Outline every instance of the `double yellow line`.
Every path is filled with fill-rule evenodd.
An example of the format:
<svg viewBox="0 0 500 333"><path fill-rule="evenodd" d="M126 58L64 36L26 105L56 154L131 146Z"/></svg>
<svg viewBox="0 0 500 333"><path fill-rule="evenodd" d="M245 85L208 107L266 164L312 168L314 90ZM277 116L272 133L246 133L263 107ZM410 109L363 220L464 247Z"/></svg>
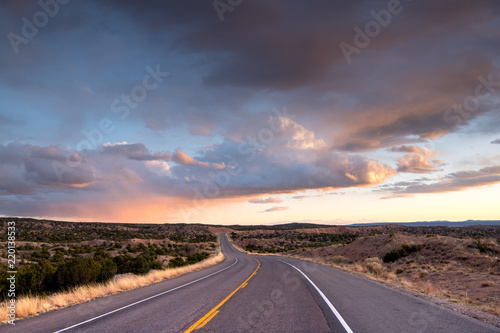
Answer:
<svg viewBox="0 0 500 333"><path fill-rule="evenodd" d="M239 290L243 288L247 285L249 280L255 275L256 275L258 270L259 270L261 264L259 260L252 258L258 262L258 266L254 272L239 286L230 294L222 301L215 307L211 310L188 329L183 333L188 333L198 328L200 328L204 326L213 318L219 313L218 309L226 302Z"/></svg>

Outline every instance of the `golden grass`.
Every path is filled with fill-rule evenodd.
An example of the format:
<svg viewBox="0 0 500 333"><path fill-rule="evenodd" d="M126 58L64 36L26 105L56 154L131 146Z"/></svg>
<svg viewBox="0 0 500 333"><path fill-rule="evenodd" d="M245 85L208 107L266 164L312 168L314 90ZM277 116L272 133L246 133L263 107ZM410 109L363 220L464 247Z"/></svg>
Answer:
<svg viewBox="0 0 500 333"><path fill-rule="evenodd" d="M99 284L80 286L66 292L57 293L47 297L33 296L22 296L16 302L16 319L32 316L55 309L66 307L100 297L106 296L148 285L206 268L214 265L223 261L225 257L220 251L218 255L214 255L200 262L187 266L152 271L145 275L141 276L131 275L117 280ZM9 320L8 316L7 301L0 303L0 322L3 323Z"/></svg>

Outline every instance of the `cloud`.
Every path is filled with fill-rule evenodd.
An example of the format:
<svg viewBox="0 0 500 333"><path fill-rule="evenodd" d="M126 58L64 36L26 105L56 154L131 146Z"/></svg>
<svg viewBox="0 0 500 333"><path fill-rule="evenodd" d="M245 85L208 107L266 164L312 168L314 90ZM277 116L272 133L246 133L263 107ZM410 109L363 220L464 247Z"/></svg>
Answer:
<svg viewBox="0 0 500 333"><path fill-rule="evenodd" d="M166 152L162 153L158 152L153 154L146 148L144 144L140 143L135 144L131 144L124 142L120 143L110 144L103 145L103 153L111 155L122 155L132 160L145 161L169 161L171 157L170 152Z"/></svg>
<svg viewBox="0 0 500 333"><path fill-rule="evenodd" d="M179 148L178 147L172 156L172 161L173 161L182 165L189 165L199 167L211 168L216 169L224 169L226 166L224 162L214 163L208 163L210 162L196 160L184 152Z"/></svg>
<svg viewBox="0 0 500 333"><path fill-rule="evenodd" d="M319 197L321 197L321 195L303 195L299 196L293 196L292 199L300 200L308 198ZM333 194L332 192L331 194ZM335 192L334 194L336 194Z"/></svg>
<svg viewBox="0 0 500 333"><path fill-rule="evenodd" d="M389 166L361 155L332 151L320 144L314 144L306 148L301 144L297 145L297 133L304 133L305 128L292 120L287 118L287 126L273 126L275 119L271 119L265 124L255 124L255 133L259 133L259 129L266 128L274 128L273 139L268 142L238 142L228 139L208 150L200 159L214 163L223 161L228 165L235 165L238 176L231 178L231 184L222 190L238 192L243 191L242 194L285 193L306 189L324 189L357 186L364 186L381 183L397 173ZM311 132L310 142L318 142ZM202 175L196 179L203 179ZM286 123L279 120L280 124Z"/></svg>
<svg viewBox="0 0 500 333"><path fill-rule="evenodd" d="M270 208L263 211L261 212L265 213L270 212L283 211L288 209L288 207L282 206L275 206L277 207Z"/></svg>
<svg viewBox="0 0 500 333"><path fill-rule="evenodd" d="M362 155L331 151L322 145L312 132L290 119L280 119L276 124L286 125L274 127L273 140L262 142L258 140L239 142L226 138L219 144L215 144L199 151L198 155L193 157L176 148L173 154L167 152L153 152L143 144L122 142L104 145L95 150L75 151L63 146L36 146L12 142L6 146L0 145L0 177L7 180L0 185L0 208L11 205L13 198L5 199L10 195L22 195L25 202L49 194L46 198L47 207L58 207L65 201L69 206L90 205L102 199L117 204L129 200L126 194L134 195L140 192L142 198L157 197L175 201L177 206L170 209L176 210L186 206L193 206L194 195L198 195L201 200L212 202L225 199L237 199L250 196L286 193L311 189L328 189L376 185L395 175L396 171L389 166ZM280 203L280 198L273 196L259 199L250 199L251 203ZM262 124L252 124L256 133L270 125L269 119ZM29 214L31 208L26 208L22 214ZM43 211L43 206L37 206L36 212Z"/></svg>
<svg viewBox="0 0 500 333"><path fill-rule="evenodd" d="M266 198L255 198L248 200L249 203L258 204L263 204L276 203L280 203L283 201L278 197L270 197Z"/></svg>
<svg viewBox="0 0 500 333"><path fill-rule="evenodd" d="M390 195L380 198L381 199L386 200L386 199L403 198L411 197L414 195L410 194L392 194L394 195Z"/></svg>
<svg viewBox="0 0 500 333"><path fill-rule="evenodd" d="M424 148L418 147L419 146L407 145L400 145L402 146L392 147L388 150L394 152L414 153L420 154L424 154L428 151Z"/></svg>
<svg viewBox="0 0 500 333"><path fill-rule="evenodd" d="M402 152L409 153L397 159L397 172L420 173L429 173L439 171L441 171L436 164L442 164L444 161L436 160L430 160L433 158L439 153L432 151L429 149L411 145L407 146L405 145L396 147L392 147L389 151L396 152Z"/></svg>
<svg viewBox="0 0 500 333"><path fill-rule="evenodd" d="M340 42L354 43L354 26L363 27L371 18L369 13L387 8L387 0L347 2L319 1L306 4L297 0L251 1L228 12L222 25L212 3L170 2L122 0L91 0L62 7L57 17L16 55L10 46L0 49L0 87L6 94L0 117L0 211L41 213L59 211L84 215L87 207L102 207L118 215L120 203L132 204L134 199L151 200L156 207L190 206L195 192L213 203L220 199L245 200L252 196L268 196L312 189L333 189L380 185L399 172L428 174L439 171L443 165L434 152L420 147L430 140L469 129L495 136L498 131L498 59L499 1L463 1L405 2L403 13L392 17L392 23L347 63L339 47ZM155 59L161 59L160 69L172 72L172 77L147 93L147 98L131 108L126 120L111 107L114 100L140 92L147 66L156 67ZM494 181L496 175L477 165L480 174L468 179L451 174L436 183L399 184L393 191L439 190ZM0 29L20 33L20 17L30 17L41 8L34 2L6 0ZM104 116L112 120L114 130L99 141L121 141L85 151L72 151L88 132L94 134ZM364 154L387 148L403 155L396 159L396 169ZM474 111L468 112L463 106L478 92L485 94ZM292 115L267 113L272 107L288 105ZM490 89L480 85L481 79L494 82Z"/></svg>
<svg viewBox="0 0 500 333"><path fill-rule="evenodd" d="M497 140L494 140L490 143L495 144L500 144L500 139L495 139Z"/></svg>
<svg viewBox="0 0 500 333"><path fill-rule="evenodd" d="M424 184L425 183L413 184L406 186L389 188L386 190L397 190L393 193L398 196L402 195L422 193L439 193L466 190L470 188L500 183L500 166L489 166L476 171L472 170L462 171L451 173L443 177L440 181L432 183Z"/></svg>
<svg viewBox="0 0 500 333"><path fill-rule="evenodd" d="M0 61L10 64L1 68L0 82L34 98L50 95L52 99L40 98L40 117L55 122L40 131L41 122L5 115L18 124L14 127L1 122L0 140L24 139L37 128L41 140L72 146L81 139L81 132L87 120L100 121L102 107L137 85L143 74L138 72L137 59L148 59L149 54L156 54L168 64L174 63L178 70L175 86L162 86L150 94L134 115L140 129L149 128L154 132L186 127L191 133L210 136L230 133L252 121L260 105L291 105L300 120L332 149L353 152L364 152L397 145L421 142L456 131L479 117L493 114L498 107L493 99L482 102L477 110L462 118L456 112L450 122L444 119L444 113L476 91L479 77L498 73L494 60L500 49L493 33L498 27L495 2L441 1L437 3L408 3L401 14L394 16L390 27L385 29L348 65L339 47L340 42L353 43L354 26L362 26L371 18L368 13L386 8L387 1L358 1L354 4L323 2L305 5L298 1L254 1L227 14L222 25L211 3L194 6L188 2L174 5L170 3L90 0L101 9L100 15L92 15L87 2L64 7L58 15L58 23L44 27L44 34L37 35L37 44L20 45L37 52L21 52L16 56L8 46L0 52ZM6 31L19 26L18 17L28 16L40 8L35 4L17 5L8 0L4 10L9 14L1 26ZM66 50L78 53L84 59L106 59L100 63L78 60L72 64ZM290 144L304 147L321 143L300 136ZM98 91L103 100L88 97L83 88ZM25 69L39 79L19 75L19 68ZM73 66L74 71L54 71L54 64L67 68ZM124 134L129 128L124 126L116 131ZM293 22L302 21L300 30ZM471 45L465 53L462 45ZM79 44L72 36L80 35ZM153 38L143 38L145 31ZM84 48L91 41L95 47ZM259 16L259 25L252 24ZM418 50L419 60L413 59ZM458 29L455 22L463 22Z"/></svg>
<svg viewBox="0 0 500 333"><path fill-rule="evenodd" d="M289 140L286 144L287 147L295 149L321 149L327 146L323 139L316 139L314 131L308 130L291 119L286 117L279 116L277 117L270 117L269 121L273 123L275 127L278 132L282 133L283 137L285 137Z"/></svg>
<svg viewBox="0 0 500 333"><path fill-rule="evenodd" d="M76 152L69 151L66 147L60 145L43 147L27 144L23 144L15 142L4 146L0 144L0 177L3 181L0 185L0 193L3 191L8 194L30 194L35 193L43 188L52 186L57 187L77 186L92 183L95 179L92 169L86 162L85 157ZM71 174L63 175L61 170L67 165L75 165Z"/></svg>
<svg viewBox="0 0 500 333"><path fill-rule="evenodd" d="M181 152L183 151L179 148L178 147L172 156L172 161L184 165L192 165L196 163L197 161L187 154L183 152Z"/></svg>

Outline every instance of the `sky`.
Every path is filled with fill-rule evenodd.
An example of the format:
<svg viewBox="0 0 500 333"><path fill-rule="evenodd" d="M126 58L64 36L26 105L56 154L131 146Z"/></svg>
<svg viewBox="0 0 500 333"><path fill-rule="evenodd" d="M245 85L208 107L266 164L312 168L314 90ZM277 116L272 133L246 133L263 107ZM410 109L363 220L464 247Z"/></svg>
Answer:
<svg viewBox="0 0 500 333"><path fill-rule="evenodd" d="M492 0L464 1L385 1L257 1L234 0L196 1L133 1L5 0L0 3L2 41L0 48L0 215L83 221L236 224L269 224L296 222L335 224L445 220L500 220L500 2Z"/></svg>

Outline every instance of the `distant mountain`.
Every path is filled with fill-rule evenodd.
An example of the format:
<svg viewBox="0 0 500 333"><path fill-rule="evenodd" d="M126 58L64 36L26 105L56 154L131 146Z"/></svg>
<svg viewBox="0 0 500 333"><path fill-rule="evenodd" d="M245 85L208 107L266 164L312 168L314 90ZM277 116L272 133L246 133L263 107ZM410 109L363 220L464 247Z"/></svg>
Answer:
<svg viewBox="0 0 500 333"><path fill-rule="evenodd" d="M459 227L478 226L476 225L489 226L500 226L500 220L468 220L460 222L440 221L427 221L409 222L405 222L397 223L399 222L383 223L384 222L379 223L375 222L374 223L370 223L352 224L348 226L367 226L388 225L392 225L415 226L440 226Z"/></svg>

